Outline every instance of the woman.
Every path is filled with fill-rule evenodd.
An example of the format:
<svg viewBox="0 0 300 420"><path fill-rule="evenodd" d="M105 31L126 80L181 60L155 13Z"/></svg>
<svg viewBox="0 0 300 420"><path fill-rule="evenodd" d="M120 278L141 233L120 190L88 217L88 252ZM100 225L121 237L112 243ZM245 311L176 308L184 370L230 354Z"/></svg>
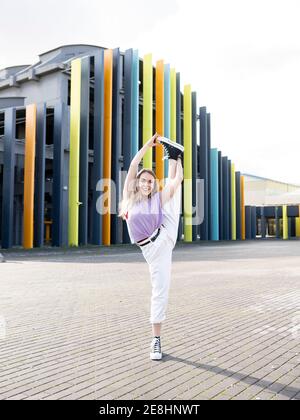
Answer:
<svg viewBox="0 0 300 420"><path fill-rule="evenodd" d="M165 318L171 275L171 269L172 251L176 244L181 202L181 185L183 178L182 160L184 147L168 139L161 137L156 133L139 151L132 161L125 182L119 216L126 220L129 234L132 243L136 243L141 249L144 257L149 266L152 286L151 309L150 322L152 326L153 338L151 344L150 360L158 360L162 358L160 335L161 331L161 325ZM143 169L138 172L138 167L143 157L148 150L158 145L158 143L162 144L169 160L169 170L166 185L159 191L158 181L154 172L148 169Z"/></svg>

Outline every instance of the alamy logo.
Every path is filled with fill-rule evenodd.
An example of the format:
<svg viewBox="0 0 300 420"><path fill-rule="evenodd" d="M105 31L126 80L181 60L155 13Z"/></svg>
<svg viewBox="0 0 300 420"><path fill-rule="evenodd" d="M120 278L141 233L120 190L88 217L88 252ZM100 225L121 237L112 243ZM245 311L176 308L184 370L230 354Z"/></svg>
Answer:
<svg viewBox="0 0 300 420"><path fill-rule="evenodd" d="M118 204L121 198L120 195L123 189L123 186L127 173L126 171L121 171L120 176L120 184L121 188L118 189L116 183L111 179L101 179L97 182L96 189L100 194L96 202L96 207L97 213L101 215L110 214L117 214L118 210ZM196 179L195 184L195 190L196 196L195 205L190 204L189 206L182 208L182 203L179 210L185 216L187 225L197 225L202 224L204 217L204 179ZM192 191L193 180L189 179L184 181L184 188L188 191ZM166 180L162 180L161 183L163 186Z"/></svg>

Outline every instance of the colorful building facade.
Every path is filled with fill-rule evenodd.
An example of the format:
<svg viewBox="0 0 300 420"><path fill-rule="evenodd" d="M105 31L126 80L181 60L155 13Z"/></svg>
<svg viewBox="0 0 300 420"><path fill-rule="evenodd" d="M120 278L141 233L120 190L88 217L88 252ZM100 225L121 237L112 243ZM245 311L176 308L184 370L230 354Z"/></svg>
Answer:
<svg viewBox="0 0 300 420"><path fill-rule="evenodd" d="M40 55L38 63L0 70L0 239L2 248L21 246L27 249L46 245L57 246L106 245L128 243L129 239L126 224L116 215L123 185L131 160L141 146L156 132L185 146L182 214L177 239L187 242L209 240L239 240L252 239L257 236L258 220L266 217L257 206L245 206L244 197L245 193L244 178L236 169L234 163L218 149L211 147L211 115L204 106L197 107L197 94L190 85L182 82L180 72L162 60L154 62L150 53L140 58L137 50L129 49L124 52L90 45L71 45L60 47ZM299 236L299 207L273 210L285 227L283 237ZM167 175L167 167L163 157L163 150L160 146L148 152L143 160L144 167L154 169L162 186Z"/></svg>

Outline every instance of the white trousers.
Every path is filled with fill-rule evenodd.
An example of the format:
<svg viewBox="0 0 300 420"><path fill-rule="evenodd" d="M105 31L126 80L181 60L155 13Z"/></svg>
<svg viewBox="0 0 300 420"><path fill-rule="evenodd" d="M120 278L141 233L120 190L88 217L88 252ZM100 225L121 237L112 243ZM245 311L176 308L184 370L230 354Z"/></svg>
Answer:
<svg viewBox="0 0 300 420"><path fill-rule="evenodd" d="M178 228L181 206L181 184L175 192L174 196L167 202L163 208L163 221L160 233L156 240L140 248L149 267L150 276L152 288L150 319L150 323L160 323L166 319L166 313L171 277L172 251L176 244L178 232ZM152 236L157 232L156 230Z"/></svg>

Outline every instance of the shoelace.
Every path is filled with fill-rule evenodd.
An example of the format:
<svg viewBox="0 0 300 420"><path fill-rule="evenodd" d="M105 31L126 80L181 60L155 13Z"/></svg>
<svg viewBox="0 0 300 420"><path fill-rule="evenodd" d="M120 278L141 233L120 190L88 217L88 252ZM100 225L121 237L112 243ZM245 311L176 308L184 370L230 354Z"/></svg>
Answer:
<svg viewBox="0 0 300 420"><path fill-rule="evenodd" d="M163 160L169 159L170 156L169 149L166 145L163 144L164 150L166 154L163 158Z"/></svg>
<svg viewBox="0 0 300 420"><path fill-rule="evenodd" d="M154 352L159 352L160 354L161 347L160 343L160 339L155 339L154 348Z"/></svg>

